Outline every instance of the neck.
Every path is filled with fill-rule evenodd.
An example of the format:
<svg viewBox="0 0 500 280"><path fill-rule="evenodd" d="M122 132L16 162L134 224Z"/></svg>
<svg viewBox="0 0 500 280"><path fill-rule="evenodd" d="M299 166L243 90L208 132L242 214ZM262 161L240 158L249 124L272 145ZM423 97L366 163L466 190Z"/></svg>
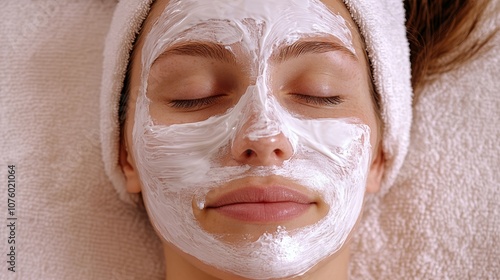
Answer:
<svg viewBox="0 0 500 280"><path fill-rule="evenodd" d="M184 279L203 280L242 280L247 279L241 277L228 275L213 268L209 267L190 256L180 251L169 244L165 244L164 249L166 265L166 280L180 280ZM304 275L299 277L285 279L296 279L333 280L348 280L348 268L350 253L349 246L347 243L342 250L333 256L328 258L317 265Z"/></svg>

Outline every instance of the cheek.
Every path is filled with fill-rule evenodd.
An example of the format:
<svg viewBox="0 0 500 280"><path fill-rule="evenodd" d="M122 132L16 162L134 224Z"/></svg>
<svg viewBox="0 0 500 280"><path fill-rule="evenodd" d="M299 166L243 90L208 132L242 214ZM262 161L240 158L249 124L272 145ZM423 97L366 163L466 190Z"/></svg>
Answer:
<svg viewBox="0 0 500 280"><path fill-rule="evenodd" d="M367 123L370 128L370 141L372 153L372 160L374 160L376 156L376 154L379 149L379 145L381 145L381 121L379 120L378 113L374 107L375 106L371 106L371 109L369 110L370 114L367 118L366 121L366 125Z"/></svg>
<svg viewBox="0 0 500 280"><path fill-rule="evenodd" d="M372 160L375 159L377 151L378 151L380 142L379 137L378 127L374 126L376 127L371 127L371 131L370 136L371 137L370 141L372 149Z"/></svg>

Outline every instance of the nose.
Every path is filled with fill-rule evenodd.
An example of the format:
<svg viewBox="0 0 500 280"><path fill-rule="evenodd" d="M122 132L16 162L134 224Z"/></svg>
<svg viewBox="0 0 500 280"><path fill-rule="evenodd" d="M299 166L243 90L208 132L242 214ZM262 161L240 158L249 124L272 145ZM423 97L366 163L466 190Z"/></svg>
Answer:
<svg viewBox="0 0 500 280"><path fill-rule="evenodd" d="M245 125L236 135L231 148L231 152L234 159L240 163L255 166L265 166L280 165L287 160L293 155L293 148L287 137L281 132L278 134L271 136L264 136L250 139L246 132L249 126Z"/></svg>

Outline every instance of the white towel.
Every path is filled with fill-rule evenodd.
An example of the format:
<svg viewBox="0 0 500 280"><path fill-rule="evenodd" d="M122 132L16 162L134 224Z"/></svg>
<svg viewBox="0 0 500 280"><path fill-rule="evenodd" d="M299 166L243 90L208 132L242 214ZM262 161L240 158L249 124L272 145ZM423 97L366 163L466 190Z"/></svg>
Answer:
<svg viewBox="0 0 500 280"><path fill-rule="evenodd" d="M409 46L406 38L405 13L402 0L381 0L377 1L363 0L344 0L360 30L365 42L368 55L372 68L372 74L376 89L381 98L381 115L384 126L383 135L383 150L386 161L384 174L380 191L380 195L384 195L391 187L398 173L406 155L409 143L409 135L412 117L411 103L412 99L412 91L410 79Z"/></svg>
<svg viewBox="0 0 500 280"><path fill-rule="evenodd" d="M99 131L99 96L104 38L110 23L115 3L101 0L77 1L42 0L38 1L7 1L0 11L0 176L6 179L6 164L17 164L18 226L16 238L18 245L18 272L13 274L6 271L7 229L3 224L7 219L5 183L0 183L0 204L2 223L0 227L0 279L97 279L163 279L164 272L161 245L150 227L145 214L119 200L103 169ZM385 196L377 195L370 200L353 246L351 269L352 279L497 279L500 274L500 208L499 139L500 99L498 94L500 65L499 35L489 45L493 47L489 52L459 70L445 75L428 88L414 109L415 117L408 157L395 184ZM489 16L496 16L483 26L483 31L500 25L498 5Z"/></svg>
<svg viewBox="0 0 500 280"><path fill-rule="evenodd" d="M438 79L424 88L418 102L414 107L414 118L408 156L394 185L386 195L376 195L369 200L364 211L365 216L352 246L353 254L350 270L353 279L499 279L500 275L500 75L500 32L485 46L488 51L454 71L440 75ZM492 1L485 18L474 37L482 37L500 26L500 2Z"/></svg>
<svg viewBox="0 0 500 280"><path fill-rule="evenodd" d="M119 200L105 173L101 157L99 130L99 102L104 42L116 3L112 1L93 0L89 1L43 0L39 1L4 1L0 10L0 235L0 279L38 280L69 279L160 279L164 276L161 243L157 240L145 214L130 207ZM16 239L16 273L7 271L8 238L7 223L7 164L16 164L16 210L17 216Z"/></svg>
<svg viewBox="0 0 500 280"><path fill-rule="evenodd" d="M118 162L119 156L119 137L118 106L128 64L130 53L133 47L133 43L148 13L152 0L125 0L120 2L116 7L106 41L104 53L104 67L101 90L101 138L103 158L105 165L105 169L120 197L123 201L133 204L137 203L138 196L131 195L125 191L125 179Z"/></svg>

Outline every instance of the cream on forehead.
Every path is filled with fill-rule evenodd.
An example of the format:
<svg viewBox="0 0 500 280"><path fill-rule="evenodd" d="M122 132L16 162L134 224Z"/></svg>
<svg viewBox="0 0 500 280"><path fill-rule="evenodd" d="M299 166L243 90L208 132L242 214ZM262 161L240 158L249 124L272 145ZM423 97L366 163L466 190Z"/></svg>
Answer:
<svg viewBox="0 0 500 280"><path fill-rule="evenodd" d="M169 46L181 41L208 41L228 45L236 43L241 43L252 51L260 48L260 59L265 59L270 56L272 48L277 44L291 44L303 37L313 36L334 36L355 55L355 51L352 41L352 35L343 17L330 11L322 2L315 0L278 0L274 1L264 0L176 0L172 0L158 19L149 35L157 39L154 45L146 45L147 52L143 52L143 64L150 65ZM255 40L255 33L259 33L258 40Z"/></svg>
<svg viewBox="0 0 500 280"><path fill-rule="evenodd" d="M321 2L314 0L267 1L263 0L181 0L170 2L148 35L143 50L143 67L141 89L137 100L133 132L134 154L143 187L143 193L151 220L163 238L181 250L218 269L252 279L265 279L291 277L304 274L315 265L341 248L355 224L361 210L367 173L371 155L369 127L354 119L302 119L285 110L270 92L267 83L268 58L280 44L291 44L302 37L333 35L354 53L350 32L341 16L333 14ZM148 76L152 64L170 45L183 41L210 41L228 46L239 42L259 64L256 83L249 86L236 105L225 113L200 122L170 125L156 124L149 112L150 101L146 94ZM304 186L312 192L319 193L330 208L326 216L315 224L293 230L278 226L275 232L265 233L254 242L236 245L224 242L218 237L202 229L194 216L192 206L193 201L202 209L208 192L234 180L250 176L280 176ZM217 160L220 153L229 150L236 136L241 133L253 141L283 133L293 147L294 155L281 166L223 166ZM243 127L250 120L252 125Z"/></svg>

